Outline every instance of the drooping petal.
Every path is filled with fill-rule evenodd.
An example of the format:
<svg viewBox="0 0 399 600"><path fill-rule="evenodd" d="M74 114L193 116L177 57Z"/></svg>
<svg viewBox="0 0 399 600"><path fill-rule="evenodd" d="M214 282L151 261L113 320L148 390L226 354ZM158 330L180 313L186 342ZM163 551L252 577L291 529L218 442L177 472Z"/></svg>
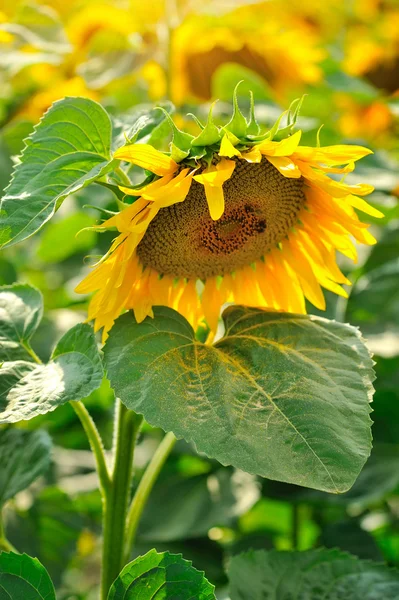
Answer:
<svg viewBox="0 0 399 600"><path fill-rule="evenodd" d="M235 167L235 162L227 159L222 159L216 166L212 166L199 175L195 175L193 179L205 186L205 192L211 217L214 220L218 220L223 214L225 205L224 200L223 188L222 187L224 182L230 179Z"/></svg>

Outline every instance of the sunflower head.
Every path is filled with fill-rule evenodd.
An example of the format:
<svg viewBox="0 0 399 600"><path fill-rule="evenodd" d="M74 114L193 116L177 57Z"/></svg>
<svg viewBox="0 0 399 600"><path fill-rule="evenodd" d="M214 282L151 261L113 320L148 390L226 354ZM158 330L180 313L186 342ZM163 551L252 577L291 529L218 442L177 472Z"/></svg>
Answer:
<svg viewBox="0 0 399 600"><path fill-rule="evenodd" d="M159 304L173 307L183 313L195 327L205 321L212 332L216 329L221 305L230 302L300 313L305 313L305 298L322 310L325 306L321 286L343 296L347 294L340 284L349 283L335 262L336 249L356 261L356 250L352 239L368 244L376 242L357 215L354 208L378 217L382 215L360 197L373 191L370 185L348 184L334 177L352 172L356 160L370 153L366 148L351 146L312 147L300 145L301 132L294 129L302 100L295 101L270 130L262 133L255 119L253 97L248 120L243 115L238 107L236 87L233 99L233 115L225 126L219 127L214 123L211 107L206 124L198 123L200 130L196 137L179 130L167 114L173 133L169 153L163 153L146 144L136 144L134 138L115 152L114 158L142 167L147 175L142 185L120 185L120 189L134 201L100 226L100 230L114 228L119 232L108 253L76 289L82 293L97 291L90 304L89 317L95 319L97 328L104 327L105 335L122 310L132 308L138 321L152 314L152 306ZM280 126L285 115L286 126Z"/></svg>

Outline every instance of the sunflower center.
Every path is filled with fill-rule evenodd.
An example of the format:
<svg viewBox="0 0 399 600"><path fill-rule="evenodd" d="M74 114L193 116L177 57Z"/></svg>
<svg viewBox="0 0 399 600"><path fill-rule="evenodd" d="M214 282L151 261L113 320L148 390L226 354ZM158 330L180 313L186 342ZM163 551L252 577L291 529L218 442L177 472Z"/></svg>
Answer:
<svg viewBox="0 0 399 600"><path fill-rule="evenodd" d="M203 186L193 180L185 201L162 209L150 224L137 250L141 262L162 274L169 276L205 279L212 276L230 273L259 259L285 237L291 227L297 222L299 213L305 202L303 179L287 179L264 158L258 165L238 158L232 176L223 186L225 201L225 212L218 221L213 221L210 216Z"/></svg>

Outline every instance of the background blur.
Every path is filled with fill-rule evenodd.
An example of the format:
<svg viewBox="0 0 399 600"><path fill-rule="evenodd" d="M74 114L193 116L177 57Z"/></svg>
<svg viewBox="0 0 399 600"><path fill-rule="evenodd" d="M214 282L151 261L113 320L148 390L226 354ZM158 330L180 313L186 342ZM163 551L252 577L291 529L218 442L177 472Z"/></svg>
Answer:
<svg viewBox="0 0 399 600"><path fill-rule="evenodd" d="M298 126L304 130L303 143L315 144L319 127L321 144L358 143L371 147L375 153L362 161L352 178L376 186L371 202L387 216L371 226L380 244L361 250L359 264L341 263L354 285L348 302L328 295L327 317L358 324L375 354L377 379L373 418L374 452L352 490L340 497L264 480L221 466L180 441L167 464L146 511L136 553L143 553L151 547L181 552L218 585L219 599L224 598L225 576L223 566L226 557L247 548L307 549L318 546L339 547L363 558L382 560L399 567L399 135L399 2L395 0L272 0L265 2L222 0L195 2L187 0L118 1L56 0L35 3L16 0L0 0L0 189L6 187L24 140L53 101L66 96L85 96L101 102L116 119L122 114L134 121L149 103L175 109L175 122L189 129L195 124L186 114L206 115L211 101L219 98L214 114L221 117L229 112L233 89L240 79L239 98L243 109L249 106L248 89L254 92L258 121L267 126L297 97L307 93ZM53 464L46 476L16 497L7 510L8 536L18 549L39 557L54 578L60 600L92 600L98 579L98 534L100 530L101 508L94 466L82 429L69 405L21 425L26 428L46 427L54 440ZM48 358L54 341L74 324L85 319L86 302L72 291L81 277L87 254L102 254L109 245L109 235L86 231L75 237L77 232L94 223L100 214L91 205L115 209L114 198L104 187L92 186L66 201L54 218L33 238L2 253L0 260L0 285L21 281L34 283L44 294L46 313L32 346L43 359ZM106 381L86 402L107 442L111 446L112 394ZM137 454L137 481L162 433L146 427ZM160 122L151 134L150 143L165 148L170 138L159 110L152 117Z"/></svg>

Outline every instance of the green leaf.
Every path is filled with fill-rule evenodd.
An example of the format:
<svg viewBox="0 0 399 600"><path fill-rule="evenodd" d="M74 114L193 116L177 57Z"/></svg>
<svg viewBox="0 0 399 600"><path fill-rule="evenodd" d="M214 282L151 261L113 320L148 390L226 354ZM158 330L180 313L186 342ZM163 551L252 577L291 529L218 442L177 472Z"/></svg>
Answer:
<svg viewBox="0 0 399 600"><path fill-rule="evenodd" d="M330 600L396 600L399 595L399 571L389 568L384 565L360 559L338 550L319 549L304 552L252 551L233 557L229 566L230 596L232 600L316 600L323 598Z"/></svg>
<svg viewBox="0 0 399 600"><path fill-rule="evenodd" d="M54 103L46 113L31 135L26 140L26 144L0 207L0 245L5 246L11 245L30 237L48 221L66 197L91 183L102 176L112 168L110 153L111 139L111 122L105 110L94 101L82 98L66 98Z"/></svg>
<svg viewBox="0 0 399 600"><path fill-rule="evenodd" d="M15 284L10 286L4 286L0 288L0 361L25 359L23 360L29 360L29 341L39 324L42 318L43 308L43 300L40 291L28 285L20 284Z"/></svg>
<svg viewBox="0 0 399 600"><path fill-rule="evenodd" d="M171 309L158 307L154 310L155 318L137 324L130 313L118 318L104 349L106 368L113 388L127 407L144 415L149 423L195 443L197 449L225 465L230 464L243 470L269 478L333 492L342 492L351 487L370 453L371 443L369 404L372 395L373 363L357 329L318 317L270 312L231 306L223 314L226 327L226 335L212 347L196 341L191 327L183 317Z"/></svg>
<svg viewBox="0 0 399 600"><path fill-rule="evenodd" d="M83 212L78 212L68 216L61 220L49 224L45 229L41 237L39 246L37 251L37 255L42 261L52 263L60 262L77 253L89 250L95 245L96 239L96 232L90 229L96 222L94 218Z"/></svg>
<svg viewBox="0 0 399 600"><path fill-rule="evenodd" d="M209 583L202 572L196 570L189 561L183 559L181 555L175 555L168 552L158 553L154 550L150 550L146 555L137 558L125 567L113 584L109 592L108 600L132 600L136 599L145 600L215 600L214 586Z"/></svg>
<svg viewBox="0 0 399 600"><path fill-rule="evenodd" d="M29 431L13 428L0 430L0 506L19 492L29 486L37 477L45 472L49 466L50 460L51 440L47 432L43 430Z"/></svg>
<svg viewBox="0 0 399 600"><path fill-rule="evenodd" d="M20 555L19 554L2 552L0 555L0 600L55 600L55 593L53 585L47 571L39 561L24 554Z"/></svg>
<svg viewBox="0 0 399 600"><path fill-rule="evenodd" d="M59 406L67 402L84 398L101 386L103 374L103 367L92 328L87 324L78 324L66 333L58 343L48 364L35 364L22 361L5 362L0 369L0 423L10 423L30 419L40 414L44 414L54 410Z"/></svg>

